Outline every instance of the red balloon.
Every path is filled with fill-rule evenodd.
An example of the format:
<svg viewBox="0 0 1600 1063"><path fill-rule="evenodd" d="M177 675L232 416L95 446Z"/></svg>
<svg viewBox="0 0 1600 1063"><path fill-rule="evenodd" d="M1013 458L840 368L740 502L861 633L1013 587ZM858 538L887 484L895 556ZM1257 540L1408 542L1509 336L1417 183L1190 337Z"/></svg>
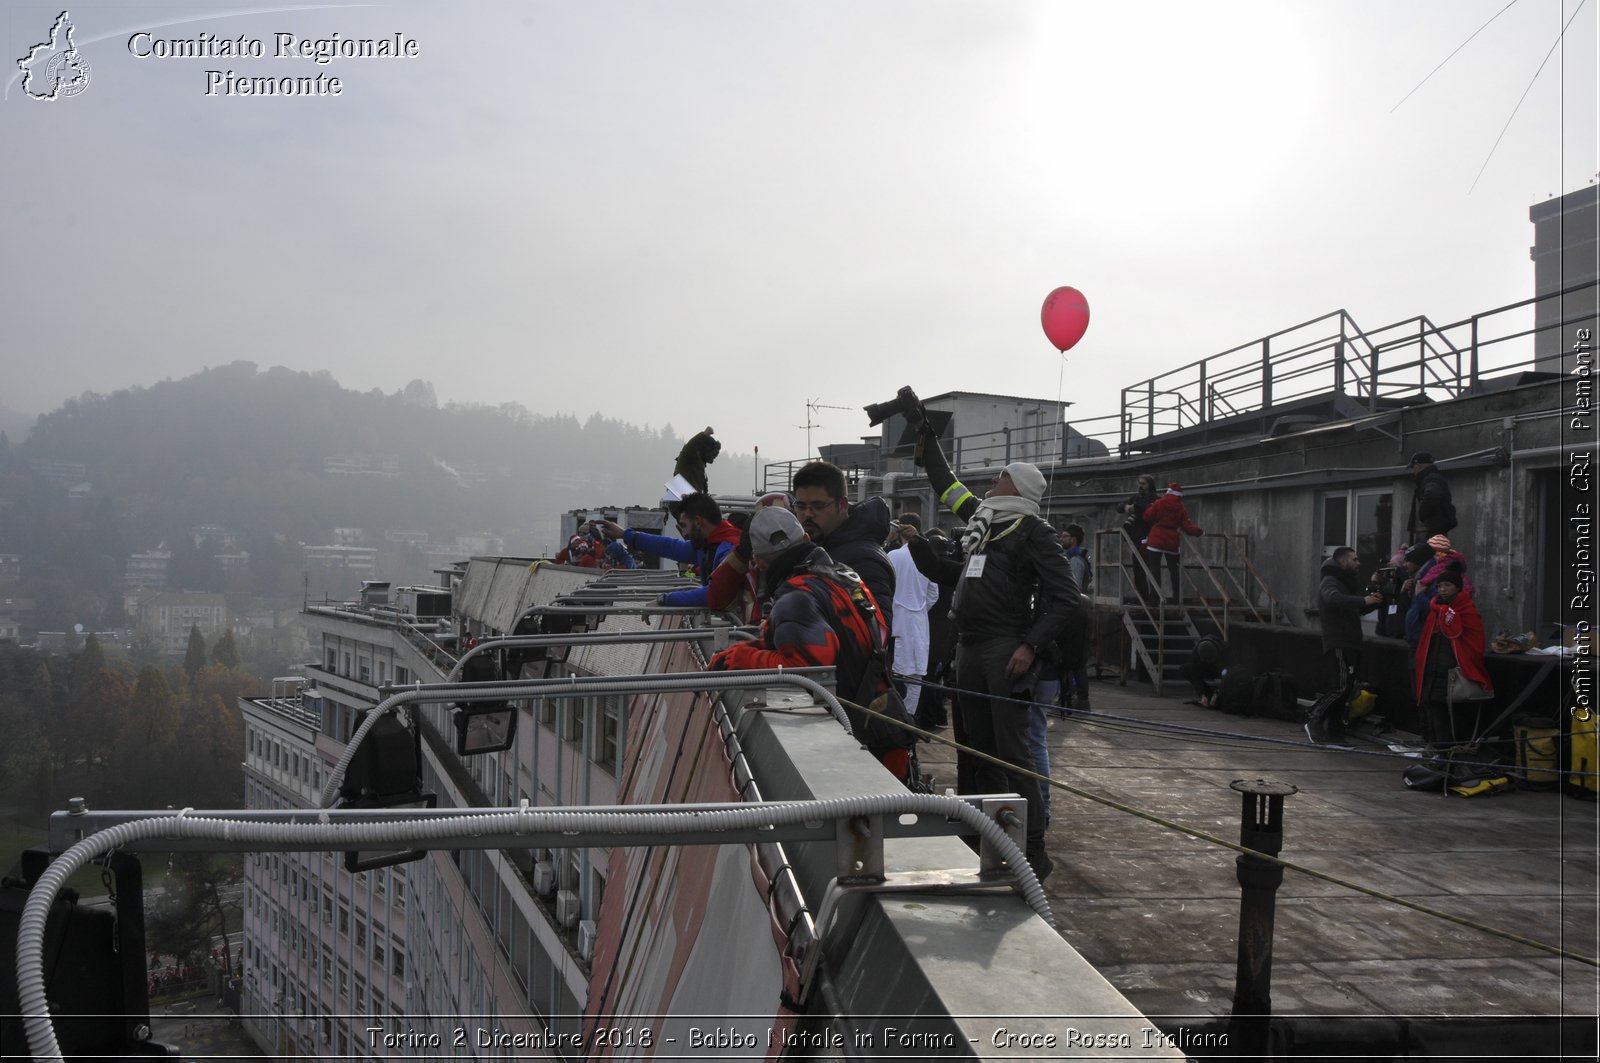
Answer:
<svg viewBox="0 0 1600 1063"><path fill-rule="evenodd" d="M1050 342L1061 352L1065 352L1079 342L1087 330L1090 315L1086 297L1074 287L1064 286L1056 289L1049 294L1044 302L1041 314L1043 329Z"/></svg>

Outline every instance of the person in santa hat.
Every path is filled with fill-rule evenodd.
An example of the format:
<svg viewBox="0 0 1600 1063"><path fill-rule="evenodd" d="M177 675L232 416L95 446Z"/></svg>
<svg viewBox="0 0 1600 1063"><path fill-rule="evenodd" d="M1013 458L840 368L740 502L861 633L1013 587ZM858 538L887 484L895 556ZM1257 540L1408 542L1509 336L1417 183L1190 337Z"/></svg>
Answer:
<svg viewBox="0 0 1600 1063"><path fill-rule="evenodd" d="M1181 604L1180 532L1196 537L1203 535L1203 529L1193 522L1182 500L1183 493L1180 483L1173 482L1168 485L1167 491L1144 511L1143 518L1149 525L1149 531L1142 544L1149 553L1157 557L1165 557L1172 589L1172 604Z"/></svg>

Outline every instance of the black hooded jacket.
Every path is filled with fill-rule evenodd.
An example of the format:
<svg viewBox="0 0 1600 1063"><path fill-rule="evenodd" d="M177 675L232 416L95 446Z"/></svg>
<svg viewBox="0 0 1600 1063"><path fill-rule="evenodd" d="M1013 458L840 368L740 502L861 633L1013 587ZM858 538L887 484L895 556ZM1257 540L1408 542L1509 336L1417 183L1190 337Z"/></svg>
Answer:
<svg viewBox="0 0 1600 1063"><path fill-rule="evenodd" d="M1341 649L1360 649L1363 636L1360 619L1363 614L1379 607L1375 604L1368 604L1360 591L1357 573L1344 570L1331 560L1322 565L1319 592L1319 622L1324 650Z"/></svg>
<svg viewBox="0 0 1600 1063"><path fill-rule="evenodd" d="M1444 534L1457 527L1458 521L1450 490L1445 476L1431 463L1415 474L1415 485L1408 528L1414 541L1424 540L1436 534Z"/></svg>
<svg viewBox="0 0 1600 1063"><path fill-rule="evenodd" d="M888 536L891 521L889 507L883 499L875 496L861 503L850 505L844 522L830 534L817 540L832 560L853 570L860 576L874 597L886 627L892 631L892 616L895 581L894 570L882 545Z"/></svg>

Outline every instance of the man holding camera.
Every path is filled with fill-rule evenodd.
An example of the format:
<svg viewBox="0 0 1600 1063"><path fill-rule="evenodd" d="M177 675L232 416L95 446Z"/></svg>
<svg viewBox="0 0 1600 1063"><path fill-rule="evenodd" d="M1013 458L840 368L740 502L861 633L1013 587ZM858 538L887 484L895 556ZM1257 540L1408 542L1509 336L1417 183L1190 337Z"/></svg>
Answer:
<svg viewBox="0 0 1600 1063"><path fill-rule="evenodd" d="M1329 658L1333 690L1315 703L1305 727L1308 738L1318 745L1344 737L1349 696L1354 692L1363 639L1361 616L1380 606L1382 595L1372 591L1364 595L1359 592L1360 561L1355 548L1341 545L1321 568L1319 621L1325 655Z"/></svg>
<svg viewBox="0 0 1600 1063"><path fill-rule="evenodd" d="M974 757L973 782L976 792L1017 792L1028 801L1026 857L1040 880L1053 868L1044 846L1045 816L1040 782L1012 767L1030 771L1034 762L1029 743L1029 724L1039 669L1038 653L1061 633L1082 604L1067 558L1052 528L1040 515L1039 504L1046 486L1045 476L1030 462L1011 462L998 475L981 500L955 478L913 394L905 413L921 435L917 450L942 503L968 524L962 537L966 558L951 606L957 630L956 682L959 709L967 742L978 751L1004 761L1008 768Z"/></svg>

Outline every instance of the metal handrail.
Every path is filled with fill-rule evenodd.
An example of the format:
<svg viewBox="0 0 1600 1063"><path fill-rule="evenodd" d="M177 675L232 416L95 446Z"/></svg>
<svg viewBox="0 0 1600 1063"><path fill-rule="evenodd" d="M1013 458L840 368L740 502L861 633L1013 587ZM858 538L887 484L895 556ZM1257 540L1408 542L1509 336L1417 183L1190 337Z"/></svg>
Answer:
<svg viewBox="0 0 1600 1063"><path fill-rule="evenodd" d="M1227 417L1320 393L1322 389L1283 391L1295 381L1329 378L1333 390L1351 392L1375 412L1380 398L1441 392L1447 397L1457 397L1486 376L1496 376L1528 368L1538 357L1532 350L1494 367L1484 366L1484 350L1594 316L1587 307L1563 313L1561 322L1538 324L1487 340L1480 333L1485 322L1597 287L1592 279L1541 295L1510 303L1440 326L1422 314L1370 331L1362 329L1344 309L1312 319L1120 389L1120 447L1127 453L1137 425L1146 429L1146 436L1203 423L1224 404ZM1336 333L1281 348L1273 342L1330 319L1337 323ZM1393 354L1414 351L1416 355L1395 362Z"/></svg>

